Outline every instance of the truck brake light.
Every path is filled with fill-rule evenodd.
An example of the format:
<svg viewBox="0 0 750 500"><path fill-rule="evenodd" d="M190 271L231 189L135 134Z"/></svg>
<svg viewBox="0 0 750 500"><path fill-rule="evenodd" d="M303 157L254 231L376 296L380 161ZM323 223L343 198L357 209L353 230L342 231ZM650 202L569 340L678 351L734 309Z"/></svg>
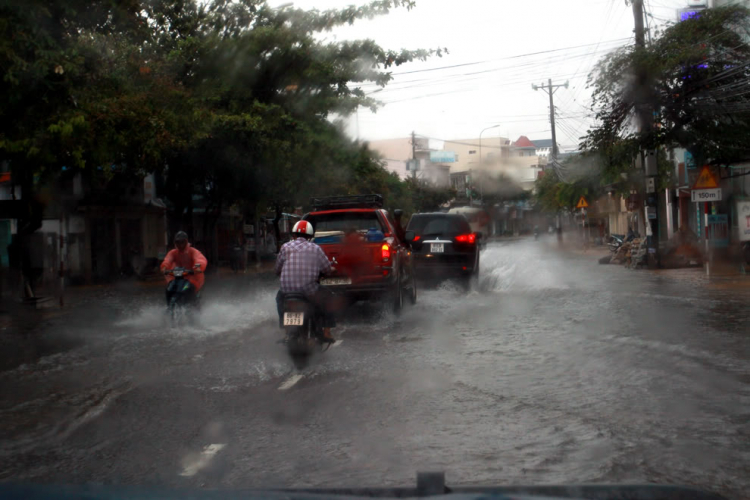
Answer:
<svg viewBox="0 0 750 500"><path fill-rule="evenodd" d="M381 248L381 252L382 258L383 261L387 261L390 259L391 255L391 251L390 246L386 243L384 243Z"/></svg>

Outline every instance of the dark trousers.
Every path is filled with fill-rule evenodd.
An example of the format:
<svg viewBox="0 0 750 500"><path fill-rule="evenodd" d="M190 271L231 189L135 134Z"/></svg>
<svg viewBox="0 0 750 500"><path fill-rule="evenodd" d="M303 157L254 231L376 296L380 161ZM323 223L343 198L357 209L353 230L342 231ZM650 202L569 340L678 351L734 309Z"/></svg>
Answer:
<svg viewBox="0 0 750 500"><path fill-rule="evenodd" d="M324 328L334 328L336 325L335 318L332 312L331 303L332 305L333 293L325 289L320 289L313 294L306 295L307 300L315 307L316 313ZM284 295L280 290L276 297L277 310L279 318L279 326L283 328L283 309Z"/></svg>

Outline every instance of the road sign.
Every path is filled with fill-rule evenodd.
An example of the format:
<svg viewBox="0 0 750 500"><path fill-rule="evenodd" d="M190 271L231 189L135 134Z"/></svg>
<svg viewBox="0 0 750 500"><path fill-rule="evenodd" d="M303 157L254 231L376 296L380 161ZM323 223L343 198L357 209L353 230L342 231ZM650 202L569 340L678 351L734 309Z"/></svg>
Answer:
<svg viewBox="0 0 750 500"><path fill-rule="evenodd" d="M712 189L693 189L691 192L691 201L696 202L709 202L720 201L722 198L722 192L721 188L716 188Z"/></svg>
<svg viewBox="0 0 750 500"><path fill-rule="evenodd" d="M714 175L712 174L709 166L704 166L701 171L695 183L692 187L692 189L711 189L719 187L718 183Z"/></svg>
<svg viewBox="0 0 750 500"><path fill-rule="evenodd" d="M589 207L589 205L586 200L583 196L581 196L576 207L577 208L585 208Z"/></svg>

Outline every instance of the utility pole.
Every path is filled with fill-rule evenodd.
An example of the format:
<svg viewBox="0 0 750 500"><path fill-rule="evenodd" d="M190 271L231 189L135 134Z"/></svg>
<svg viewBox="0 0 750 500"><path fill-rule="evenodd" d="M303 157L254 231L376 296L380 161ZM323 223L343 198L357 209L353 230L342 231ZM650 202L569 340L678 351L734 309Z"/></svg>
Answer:
<svg viewBox="0 0 750 500"><path fill-rule="evenodd" d="M646 197L644 209L645 213L645 226L651 230L651 236L648 240L648 253L654 257L653 264L660 266L659 243L660 234L659 221L658 164L657 151L652 149L644 149L642 145L640 153L640 164L644 167ZM648 137L652 129L653 123L653 111L648 102L648 98L651 94L649 86L649 77L647 68L642 65L636 70L636 111L638 119L638 127L642 137ZM646 47L645 40L643 0L631 0L634 19L634 29L636 52L644 52Z"/></svg>
<svg viewBox="0 0 750 500"><path fill-rule="evenodd" d="M549 100L550 118L552 141L553 142L551 156L552 160L556 160L558 153L558 148L556 140L556 132L555 123L554 104L553 95L557 90L558 88L562 87L569 88L569 82L567 81L563 84L553 85L550 77L546 86L543 82L540 86L532 84L532 89L536 91L541 89L549 95Z"/></svg>
<svg viewBox="0 0 750 500"><path fill-rule="evenodd" d="M550 77L548 80L546 88L543 82L540 87L532 83L532 89L536 91L540 89L547 93L549 97L550 120L552 140L551 162L556 162L558 152L558 148L556 138L554 103L553 96L557 89L564 86L567 90L569 86L569 81L567 81L563 84L553 85ZM562 244L562 225L559 210L556 216L556 228L558 243Z"/></svg>

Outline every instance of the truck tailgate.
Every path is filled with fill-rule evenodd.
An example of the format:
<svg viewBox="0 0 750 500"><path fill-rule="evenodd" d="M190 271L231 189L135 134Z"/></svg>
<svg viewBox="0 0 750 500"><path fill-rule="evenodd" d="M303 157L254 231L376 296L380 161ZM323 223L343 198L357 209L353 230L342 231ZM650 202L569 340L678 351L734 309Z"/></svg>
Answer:
<svg viewBox="0 0 750 500"><path fill-rule="evenodd" d="M362 242L349 244L343 243L332 243L320 245L330 260L335 259L336 272L333 276L342 277L348 277L352 279L352 284L364 284L383 280L383 266L389 267L391 262L384 262L382 256L382 245L388 242L383 241L378 243Z"/></svg>

